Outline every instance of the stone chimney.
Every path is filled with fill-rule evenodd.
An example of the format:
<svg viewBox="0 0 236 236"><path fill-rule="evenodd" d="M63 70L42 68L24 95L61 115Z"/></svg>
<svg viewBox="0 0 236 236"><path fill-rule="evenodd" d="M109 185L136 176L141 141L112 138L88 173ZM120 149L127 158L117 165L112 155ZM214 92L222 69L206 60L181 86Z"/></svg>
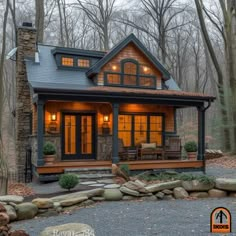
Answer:
<svg viewBox="0 0 236 236"><path fill-rule="evenodd" d="M34 58L35 53L36 49L36 29L32 28L32 23L25 22L22 26L18 28L17 37L17 49L16 72L16 157L18 172L18 181L24 181L24 172L26 156L26 149L29 144L29 135L31 135L31 116L32 106L29 86L28 83L26 70L25 59L28 58Z"/></svg>

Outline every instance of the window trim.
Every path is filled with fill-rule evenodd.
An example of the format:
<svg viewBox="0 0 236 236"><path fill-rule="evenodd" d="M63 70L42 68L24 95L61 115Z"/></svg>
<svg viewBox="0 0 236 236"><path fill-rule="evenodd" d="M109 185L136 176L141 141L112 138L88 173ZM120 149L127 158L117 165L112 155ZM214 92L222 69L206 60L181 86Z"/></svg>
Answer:
<svg viewBox="0 0 236 236"><path fill-rule="evenodd" d="M80 56L76 56L65 54L58 54L57 53L56 58L57 67L61 69L79 70L83 70L86 71L91 67L92 63L92 59L87 57ZM74 59L73 60L73 66L66 66L62 64L62 59L63 57L70 58ZM78 64L78 59L82 59L90 61L89 62L89 67L79 67Z"/></svg>
<svg viewBox="0 0 236 236"><path fill-rule="evenodd" d="M135 130L134 125L135 127L135 121L134 123L135 117L134 119L135 115L140 115L140 116L144 115L147 116L147 128L146 132L147 136L147 142L150 142L150 132L152 132L150 128L150 117L153 116L161 116L162 118L162 129L161 134L162 138L162 142L161 146L157 146L160 147L164 147L165 145L165 132L166 134L165 127L165 113L161 113L157 112L158 113L153 112L149 113L145 112L136 112L132 113L128 112L121 112L117 115L130 115L131 117L131 146L127 146L127 147L133 149L131 148L136 148L134 141ZM119 128L118 130L118 136L119 134ZM119 123L119 120L118 121Z"/></svg>
<svg viewBox="0 0 236 236"><path fill-rule="evenodd" d="M140 64L138 61L131 58L129 58L121 60L120 64L121 66L121 72L107 71L104 72L104 84L108 86L121 87L137 88L148 89L156 89L157 83L156 79L157 79L155 75L150 75L140 74ZM126 63L129 62L134 63L137 67L136 72L138 73L136 74L125 74L124 71L125 63ZM116 74L120 75L120 79L121 83L119 84L112 84L108 82L108 74ZM132 76L136 76L136 85L125 85L124 83L124 79L125 75ZM140 77L151 78L153 79L154 85L152 86L144 86L140 85Z"/></svg>

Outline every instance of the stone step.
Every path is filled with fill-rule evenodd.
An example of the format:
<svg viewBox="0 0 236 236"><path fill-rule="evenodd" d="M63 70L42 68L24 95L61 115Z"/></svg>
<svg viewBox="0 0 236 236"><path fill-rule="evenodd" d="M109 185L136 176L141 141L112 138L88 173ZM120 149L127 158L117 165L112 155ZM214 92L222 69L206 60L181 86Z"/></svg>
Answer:
<svg viewBox="0 0 236 236"><path fill-rule="evenodd" d="M109 167L93 167L91 168L68 168L64 169L64 173L71 173L80 174L78 175L83 174L98 174L96 173L103 174L110 174L111 172L111 168Z"/></svg>
<svg viewBox="0 0 236 236"><path fill-rule="evenodd" d="M107 179L111 179L115 177L115 175L111 174L102 174L99 173L95 174L78 174L78 175L80 182L89 181L96 180Z"/></svg>

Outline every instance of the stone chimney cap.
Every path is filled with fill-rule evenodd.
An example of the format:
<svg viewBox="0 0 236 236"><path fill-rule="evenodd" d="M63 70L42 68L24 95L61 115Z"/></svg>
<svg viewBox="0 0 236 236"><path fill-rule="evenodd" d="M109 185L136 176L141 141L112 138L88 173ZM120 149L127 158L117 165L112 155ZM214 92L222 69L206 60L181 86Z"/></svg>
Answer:
<svg viewBox="0 0 236 236"><path fill-rule="evenodd" d="M23 22L22 26L25 27L32 27L32 25L33 27L32 22Z"/></svg>

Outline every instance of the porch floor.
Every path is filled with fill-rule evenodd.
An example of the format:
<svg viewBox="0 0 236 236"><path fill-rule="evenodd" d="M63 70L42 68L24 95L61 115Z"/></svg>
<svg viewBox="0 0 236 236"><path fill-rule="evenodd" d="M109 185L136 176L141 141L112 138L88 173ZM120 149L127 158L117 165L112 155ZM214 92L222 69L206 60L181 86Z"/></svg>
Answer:
<svg viewBox="0 0 236 236"><path fill-rule="evenodd" d="M200 160L136 160L134 161L120 161L119 164L128 164L131 171L132 170L142 170L163 169L171 169L198 168L202 168L204 163ZM83 168L104 167L111 167L112 165L112 161L101 161L87 160L85 161L67 161L55 162L54 164L46 166L38 167L36 167L38 175L39 174L56 174L63 173L64 169L73 168Z"/></svg>

